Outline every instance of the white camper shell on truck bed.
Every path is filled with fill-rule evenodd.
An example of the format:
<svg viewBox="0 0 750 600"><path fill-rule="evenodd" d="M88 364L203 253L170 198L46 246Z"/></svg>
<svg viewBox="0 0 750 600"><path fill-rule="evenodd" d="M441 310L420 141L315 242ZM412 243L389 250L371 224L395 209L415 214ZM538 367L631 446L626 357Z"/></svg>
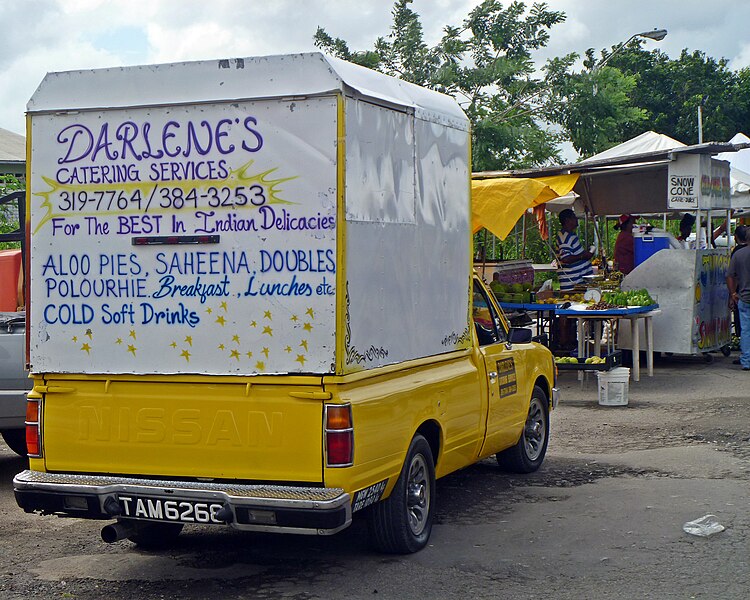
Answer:
<svg viewBox="0 0 750 600"><path fill-rule="evenodd" d="M120 374L204 373L215 374L345 373L446 352L468 344L466 302L455 290L469 287L468 120L451 98L321 54L291 55L54 73L46 77L30 101L32 267L31 364L34 372Z"/></svg>

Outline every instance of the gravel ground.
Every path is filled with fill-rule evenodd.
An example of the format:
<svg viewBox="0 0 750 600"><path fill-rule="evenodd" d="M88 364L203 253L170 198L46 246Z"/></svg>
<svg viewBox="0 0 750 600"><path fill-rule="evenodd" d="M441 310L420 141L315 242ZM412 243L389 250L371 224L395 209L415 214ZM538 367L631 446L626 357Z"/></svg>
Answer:
<svg viewBox="0 0 750 600"><path fill-rule="evenodd" d="M350 529L330 538L246 534L203 527L188 528L169 551L146 553L123 541L109 546L99 540L100 523L26 515L14 503L11 479L26 463L0 443L0 599L137 597L198 599L203 598L541 598L711 598L744 599L750 596L750 413L749 376L719 354L712 365L691 357L657 361L655 376L631 383L627 407L599 407L595 376L580 384L572 372L561 375L562 402L552 417L552 435L547 459L540 472L525 477L504 475L490 459L438 481L438 513L429 548L408 557L379 555L369 550L364 525L356 520ZM712 512L727 529L706 539L682 532L684 522Z"/></svg>

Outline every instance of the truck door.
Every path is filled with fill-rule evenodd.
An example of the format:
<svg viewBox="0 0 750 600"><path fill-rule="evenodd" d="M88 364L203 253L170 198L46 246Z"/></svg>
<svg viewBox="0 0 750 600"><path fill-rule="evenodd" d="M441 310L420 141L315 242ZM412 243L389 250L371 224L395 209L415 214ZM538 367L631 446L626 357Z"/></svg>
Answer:
<svg viewBox="0 0 750 600"><path fill-rule="evenodd" d="M525 364L522 359L522 354L514 352L508 343L508 330L483 286L475 279L473 291L473 321L487 374L488 396L488 410L486 436L482 451L485 455L510 446L517 441L520 430L519 423L523 423L526 411L525 405L528 399L524 397Z"/></svg>

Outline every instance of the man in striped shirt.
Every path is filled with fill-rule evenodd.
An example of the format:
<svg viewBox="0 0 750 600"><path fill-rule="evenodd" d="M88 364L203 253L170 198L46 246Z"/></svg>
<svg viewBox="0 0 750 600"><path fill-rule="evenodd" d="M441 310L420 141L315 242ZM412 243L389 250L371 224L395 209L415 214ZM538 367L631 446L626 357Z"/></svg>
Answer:
<svg viewBox="0 0 750 600"><path fill-rule="evenodd" d="M564 292L572 290L575 285L584 281L584 276L594 274L590 260L593 256L592 252L586 251L582 248L579 238L575 233L579 221L572 209L565 209L559 213L559 220L562 228L557 237L559 270L558 275L560 286L560 290Z"/></svg>

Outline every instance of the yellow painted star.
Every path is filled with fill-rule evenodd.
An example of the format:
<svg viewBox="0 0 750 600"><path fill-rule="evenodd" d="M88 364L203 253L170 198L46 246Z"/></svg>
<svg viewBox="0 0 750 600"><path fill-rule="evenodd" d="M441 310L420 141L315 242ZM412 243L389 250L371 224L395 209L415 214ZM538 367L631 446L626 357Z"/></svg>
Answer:
<svg viewBox="0 0 750 600"><path fill-rule="evenodd" d="M216 320L216 323L219 323L222 327L225 326L226 320L223 316L220 315Z"/></svg>
<svg viewBox="0 0 750 600"><path fill-rule="evenodd" d="M314 319L314 312L312 307L311 307L307 309L305 314L309 315L310 317Z"/></svg>
<svg viewBox="0 0 750 600"><path fill-rule="evenodd" d="M93 333L91 329L87 329L85 333L86 336L90 338L88 339L93 339Z"/></svg>
<svg viewBox="0 0 750 600"><path fill-rule="evenodd" d="M72 339L73 343L77 343L78 339L77 336L73 336Z"/></svg>
<svg viewBox="0 0 750 600"><path fill-rule="evenodd" d="M135 330L131 330L129 334L129 337L133 338L135 341L136 337L136 333Z"/></svg>
<svg viewBox="0 0 750 600"><path fill-rule="evenodd" d="M226 301L222 301L220 304L220 306L226 313L227 311L227 305Z"/></svg>
<svg viewBox="0 0 750 600"><path fill-rule="evenodd" d="M186 349L185 349L181 352L180 356L184 357L188 363L190 360L191 355L190 352Z"/></svg>
<svg viewBox="0 0 750 600"><path fill-rule="evenodd" d="M306 359L305 359L304 355L297 355L296 362L298 362L302 365L304 365Z"/></svg>
<svg viewBox="0 0 750 600"><path fill-rule="evenodd" d="M248 351L247 353L246 351L246 355L248 358L252 358L253 354L252 351Z"/></svg>
<svg viewBox="0 0 750 600"><path fill-rule="evenodd" d="M292 315L293 316L289 319L292 320L290 321L297 322L299 319L297 315Z"/></svg>
<svg viewBox="0 0 750 600"><path fill-rule="evenodd" d="M207 307L206 312L206 313L210 315L211 313L212 315L213 309L211 307Z"/></svg>
<svg viewBox="0 0 750 600"><path fill-rule="evenodd" d="M117 345L121 345L123 342L122 338L120 338L118 337L115 341L115 342Z"/></svg>
<svg viewBox="0 0 750 600"><path fill-rule="evenodd" d="M291 346L286 346L285 348L285 352L290 353L292 352L292 350Z"/></svg>
<svg viewBox="0 0 750 600"><path fill-rule="evenodd" d="M127 351L132 353L134 357L136 354L136 350L138 349L134 346L130 344L128 345L128 349Z"/></svg>
<svg viewBox="0 0 750 600"><path fill-rule="evenodd" d="M224 349L225 351L225 348L224 344L219 344L218 349L223 351Z"/></svg>
<svg viewBox="0 0 750 600"><path fill-rule="evenodd" d="M255 366L256 370L261 371L263 371L265 368L265 363L262 361L258 361Z"/></svg>
<svg viewBox="0 0 750 600"><path fill-rule="evenodd" d="M272 316L271 311L267 311L269 310L265 311L264 312L264 318L271 320L272 320Z"/></svg>
<svg viewBox="0 0 750 600"><path fill-rule="evenodd" d="M272 337L273 335L273 329L269 326L264 326L262 334L267 334Z"/></svg>
<svg viewBox="0 0 750 600"><path fill-rule="evenodd" d="M233 349L230 354L230 358L235 358L238 362L239 360L240 356L239 352L235 349Z"/></svg>
<svg viewBox="0 0 750 600"><path fill-rule="evenodd" d="M174 349L178 348L177 347L177 345L176 341L174 341L169 345Z"/></svg>
<svg viewBox="0 0 750 600"><path fill-rule="evenodd" d="M304 347L307 352L308 350L308 344L307 340L302 340L300 344L299 345L300 347Z"/></svg>
<svg viewBox="0 0 750 600"><path fill-rule="evenodd" d="M235 343L239 345L240 343L240 339L238 334L234 334L232 338L232 339Z"/></svg>
<svg viewBox="0 0 750 600"><path fill-rule="evenodd" d="M265 355L266 359L268 358L269 354L269 348L265 347L262 349L262 353Z"/></svg>
<svg viewBox="0 0 750 600"><path fill-rule="evenodd" d="M250 326L255 328L256 326L257 328L257 323L254 319L252 322L251 320Z"/></svg>
<svg viewBox="0 0 750 600"><path fill-rule="evenodd" d="M81 348L81 350L86 352L86 353L90 355L90 353L91 347L87 344L89 343L84 343Z"/></svg>
<svg viewBox="0 0 750 600"><path fill-rule="evenodd" d="M192 346L192 337L190 336L186 336L184 342L191 346Z"/></svg>
<svg viewBox="0 0 750 600"><path fill-rule="evenodd" d="M309 332L312 330L312 326L311 323L307 322L306 322L302 328Z"/></svg>

